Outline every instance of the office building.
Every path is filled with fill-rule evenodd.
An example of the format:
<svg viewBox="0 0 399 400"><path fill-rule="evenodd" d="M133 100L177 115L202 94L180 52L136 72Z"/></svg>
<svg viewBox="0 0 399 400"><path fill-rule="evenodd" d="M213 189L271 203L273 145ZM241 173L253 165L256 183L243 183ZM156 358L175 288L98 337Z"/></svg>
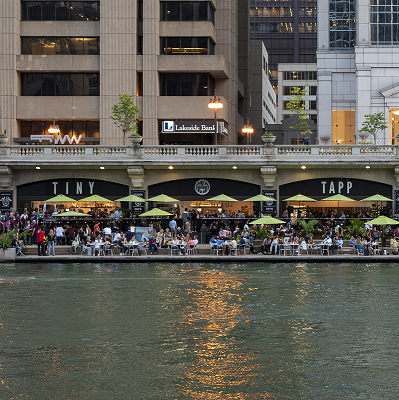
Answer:
<svg viewBox="0 0 399 400"><path fill-rule="evenodd" d="M111 0L91 1L36 1L4 0L1 5L3 28L0 50L2 55L0 105L3 128L10 138L10 144L32 142L31 135L46 135L54 120L59 127L61 136L81 136L80 144L122 145L128 141L110 118L112 106L117 103L119 94L129 94L140 107L139 128L144 144L155 145L162 143L195 144L214 144L214 112L207 106L215 91L224 108L217 112L219 132L218 143L236 144L248 112L249 66L248 38L249 34L249 3L228 0L208 1ZM169 129L175 122L185 126L184 132ZM163 121L172 121L168 129L164 129ZM204 129L195 129L204 125Z"/></svg>

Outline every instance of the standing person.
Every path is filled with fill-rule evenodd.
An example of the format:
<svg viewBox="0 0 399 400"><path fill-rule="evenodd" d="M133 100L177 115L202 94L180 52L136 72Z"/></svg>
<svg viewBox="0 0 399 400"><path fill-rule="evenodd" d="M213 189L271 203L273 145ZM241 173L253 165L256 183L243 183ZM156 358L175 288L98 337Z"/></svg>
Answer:
<svg viewBox="0 0 399 400"><path fill-rule="evenodd" d="M7 233L9 231L10 223L10 216L9 212L6 212L4 218L4 222L5 232Z"/></svg>
<svg viewBox="0 0 399 400"><path fill-rule="evenodd" d="M49 257L51 252L54 257L55 255L55 251L54 247L55 241L55 235L53 229L51 228L48 233L47 236L48 254Z"/></svg>
<svg viewBox="0 0 399 400"><path fill-rule="evenodd" d="M169 222L169 227L171 231L173 236L175 236L177 231L176 226L177 228L177 224L174 218Z"/></svg>
<svg viewBox="0 0 399 400"><path fill-rule="evenodd" d="M191 221L192 231L195 232L197 231L197 215L195 209L192 209L191 214Z"/></svg>
<svg viewBox="0 0 399 400"><path fill-rule="evenodd" d="M36 240L38 251L38 256L45 256L45 241L44 243L45 237L44 232L42 231L40 226L38 226L36 234Z"/></svg>

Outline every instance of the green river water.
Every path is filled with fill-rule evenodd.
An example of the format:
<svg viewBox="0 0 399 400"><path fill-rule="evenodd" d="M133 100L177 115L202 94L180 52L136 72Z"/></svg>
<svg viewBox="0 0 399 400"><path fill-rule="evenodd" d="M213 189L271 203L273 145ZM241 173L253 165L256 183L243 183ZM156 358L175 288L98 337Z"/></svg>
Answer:
<svg viewBox="0 0 399 400"><path fill-rule="evenodd" d="M198 399L202 400L259 399L312 399L318 400L347 399L397 399L399 382L399 337L397 320L399 299L399 264L327 264L305 263L276 264L258 263L208 263L63 264L0 264L0 399L28 399L32 400L67 399L123 400L128 399Z"/></svg>

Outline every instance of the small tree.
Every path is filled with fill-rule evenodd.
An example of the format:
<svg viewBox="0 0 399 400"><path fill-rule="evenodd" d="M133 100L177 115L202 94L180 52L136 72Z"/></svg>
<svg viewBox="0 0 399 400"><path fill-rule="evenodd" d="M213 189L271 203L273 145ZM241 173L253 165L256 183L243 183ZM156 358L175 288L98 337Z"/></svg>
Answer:
<svg viewBox="0 0 399 400"><path fill-rule="evenodd" d="M131 96L126 94L119 94L119 102L112 107L112 115L109 117L114 120L114 124L115 124L123 131L124 137L124 141L127 132L132 132L137 131L137 121L136 117L140 109L140 106L135 106Z"/></svg>
<svg viewBox="0 0 399 400"><path fill-rule="evenodd" d="M362 125L362 127L359 131L359 133L361 132L368 133L372 135L374 139L374 144L376 144L376 140L378 136L383 130L387 128L385 117L383 112L376 112L378 113L370 114L366 114L365 116L365 120Z"/></svg>
<svg viewBox="0 0 399 400"><path fill-rule="evenodd" d="M291 97L289 101L285 107L290 110L297 117L297 121L295 125L289 128L293 129L297 131L297 140L299 145L299 134L305 135L306 134L312 134L312 132L309 128L308 117L304 111L308 106L304 104L304 97L306 93L306 89L301 89L298 87L293 87L291 91Z"/></svg>

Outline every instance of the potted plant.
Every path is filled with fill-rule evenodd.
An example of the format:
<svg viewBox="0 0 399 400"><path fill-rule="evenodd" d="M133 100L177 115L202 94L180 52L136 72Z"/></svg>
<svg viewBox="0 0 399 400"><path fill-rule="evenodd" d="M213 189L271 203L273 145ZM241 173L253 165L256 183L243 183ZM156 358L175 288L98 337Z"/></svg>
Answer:
<svg viewBox="0 0 399 400"><path fill-rule="evenodd" d="M7 135L4 133L0 133L0 145L3 145L7 143L7 139L8 139Z"/></svg>
<svg viewBox="0 0 399 400"><path fill-rule="evenodd" d="M0 262L2 262L15 261L16 253L15 249L12 246L12 238L16 233L16 231L11 231L7 233L0 234Z"/></svg>
<svg viewBox="0 0 399 400"><path fill-rule="evenodd" d="M139 145L137 144L141 143L142 139L143 139L142 136L137 133L132 133L134 134L129 135L129 139L133 145Z"/></svg>
<svg viewBox="0 0 399 400"><path fill-rule="evenodd" d="M306 220L296 218L296 221L301 225L302 229L300 232L301 235L305 235L305 239L306 241L310 238L309 237L313 236L314 227L318 222L317 220L313 220L305 221Z"/></svg>
<svg viewBox="0 0 399 400"><path fill-rule="evenodd" d="M264 143L269 146L275 141L276 137L272 132L265 132L261 137Z"/></svg>

